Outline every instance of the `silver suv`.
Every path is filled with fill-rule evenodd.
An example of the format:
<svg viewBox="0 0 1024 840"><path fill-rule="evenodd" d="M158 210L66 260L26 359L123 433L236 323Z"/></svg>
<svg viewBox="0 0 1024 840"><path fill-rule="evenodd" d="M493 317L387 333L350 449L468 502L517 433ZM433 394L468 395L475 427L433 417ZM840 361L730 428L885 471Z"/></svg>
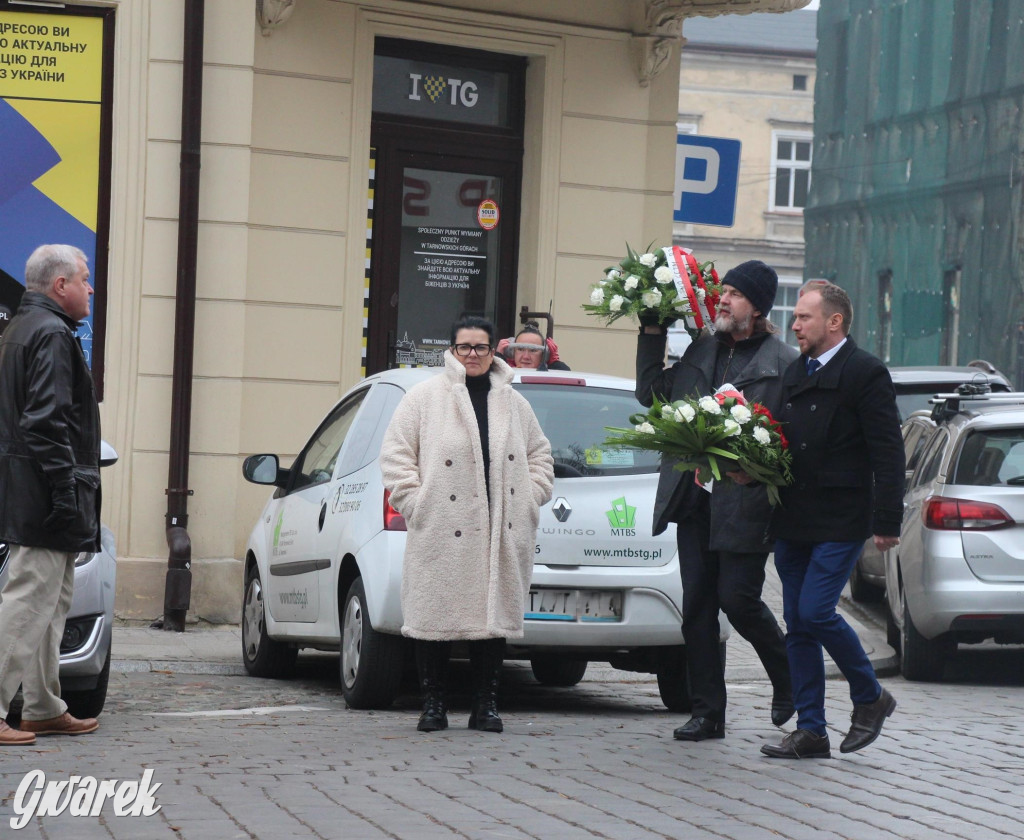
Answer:
<svg viewBox="0 0 1024 840"><path fill-rule="evenodd" d="M900 650L903 675L910 680L941 680L945 663L961 643L1024 643L1024 392L974 395L949 395L937 400L931 413L917 412L903 425L908 462L915 465L904 496L905 512L900 544L885 554L890 643Z"/></svg>
<svg viewBox="0 0 1024 840"><path fill-rule="evenodd" d="M976 387L987 388L993 392L1007 392L1011 390L1008 379L986 362L980 360L967 366L943 366L893 367L889 369L896 393L897 405L901 419L906 419L916 411L929 408L929 401L935 394L954 392L959 385L966 383ZM884 597L885 571L882 555L874 546L873 540L868 539L851 575L850 586L853 600L863 602L878 602Z"/></svg>

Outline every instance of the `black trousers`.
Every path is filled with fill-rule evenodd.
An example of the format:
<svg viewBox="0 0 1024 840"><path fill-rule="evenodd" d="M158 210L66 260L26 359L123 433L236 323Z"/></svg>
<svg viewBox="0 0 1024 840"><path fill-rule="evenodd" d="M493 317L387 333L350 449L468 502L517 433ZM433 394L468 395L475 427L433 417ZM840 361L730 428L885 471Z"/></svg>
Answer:
<svg viewBox="0 0 1024 840"><path fill-rule="evenodd" d="M720 608L725 613L735 630L754 647L772 683L775 695L788 697L791 693L790 674L784 635L773 614L761 598L765 575L767 553L739 553L709 550L710 516L699 516L677 524L677 540L683 591L683 633L685 641L693 716L724 723L727 699L723 663L719 647L720 628L718 618Z"/></svg>

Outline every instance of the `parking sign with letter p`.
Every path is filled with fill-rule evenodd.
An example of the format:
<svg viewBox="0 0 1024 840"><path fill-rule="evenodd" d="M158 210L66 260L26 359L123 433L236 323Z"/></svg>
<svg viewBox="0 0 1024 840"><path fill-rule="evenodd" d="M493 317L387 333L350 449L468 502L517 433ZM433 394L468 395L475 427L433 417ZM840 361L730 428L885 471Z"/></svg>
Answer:
<svg viewBox="0 0 1024 840"><path fill-rule="evenodd" d="M732 226L734 222L741 144L739 140L693 135L678 134L677 149L673 221L724 226Z"/></svg>

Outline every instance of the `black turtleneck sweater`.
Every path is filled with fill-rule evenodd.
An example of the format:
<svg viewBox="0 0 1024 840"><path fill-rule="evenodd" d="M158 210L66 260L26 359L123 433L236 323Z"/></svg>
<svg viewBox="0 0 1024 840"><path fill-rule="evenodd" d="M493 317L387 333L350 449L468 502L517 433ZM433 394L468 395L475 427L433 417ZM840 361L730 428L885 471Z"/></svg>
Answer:
<svg viewBox="0 0 1024 840"><path fill-rule="evenodd" d="M489 499L489 445L487 400L490 387L490 377L489 372L478 376L466 376L466 384L476 417L478 426L482 452L485 483Z"/></svg>

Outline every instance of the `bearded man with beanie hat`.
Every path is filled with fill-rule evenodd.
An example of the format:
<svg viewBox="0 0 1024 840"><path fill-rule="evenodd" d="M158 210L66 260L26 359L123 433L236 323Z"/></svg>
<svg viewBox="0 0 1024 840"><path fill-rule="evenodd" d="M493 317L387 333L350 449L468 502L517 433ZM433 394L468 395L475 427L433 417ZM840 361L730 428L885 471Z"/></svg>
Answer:
<svg viewBox="0 0 1024 840"><path fill-rule="evenodd" d="M680 675L688 677L692 704L690 720L672 733L677 740L698 741L725 737L726 691L718 612L724 611L734 628L754 647L773 685L769 717L779 727L795 714L784 633L761 597L770 545L767 534L772 512L766 490L743 473L730 473L731 482L715 482L709 491L696 484L694 473L674 470L675 459L663 455L654 512L653 534L664 532L670 522L676 524L683 593L683 638L677 665ZM672 367L664 367L668 323L641 322L636 364L636 398L647 407L656 395L662 402L711 395L724 384L731 383L749 401L763 403L774 415L780 408L783 371L799 354L776 336L777 329L768 319L779 286L776 272L762 261L752 259L737 266L725 274L713 331L704 332Z"/></svg>

